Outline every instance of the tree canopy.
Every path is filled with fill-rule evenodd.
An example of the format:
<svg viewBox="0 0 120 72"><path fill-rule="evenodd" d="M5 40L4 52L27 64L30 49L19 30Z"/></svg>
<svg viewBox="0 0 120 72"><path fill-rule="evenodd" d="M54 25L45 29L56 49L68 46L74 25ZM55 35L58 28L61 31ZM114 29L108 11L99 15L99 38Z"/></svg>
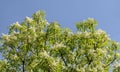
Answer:
<svg viewBox="0 0 120 72"><path fill-rule="evenodd" d="M96 28L97 24L98 24L97 21L92 18L89 18L86 20L79 22L76 23L76 28L77 28L76 32L72 32L69 28L64 28L60 27L60 24L55 21L54 21L50 23L45 19L45 13L42 11L37 11L37 12L33 14L31 18L30 17L26 17L22 23L17 22L9 26L9 31L7 34L3 34L0 38L1 38L0 47L0 51L3 57L3 58L0 62L0 72L106 72L110 71L111 67L114 72L119 72L120 65L119 64L120 57L119 50L119 43L110 39L108 34L104 31Z"/></svg>

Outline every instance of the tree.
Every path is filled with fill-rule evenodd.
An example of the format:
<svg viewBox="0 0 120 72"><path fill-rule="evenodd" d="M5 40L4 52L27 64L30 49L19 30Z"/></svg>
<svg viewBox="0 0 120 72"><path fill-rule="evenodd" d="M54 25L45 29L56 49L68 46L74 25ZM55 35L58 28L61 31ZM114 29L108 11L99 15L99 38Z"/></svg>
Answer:
<svg viewBox="0 0 120 72"><path fill-rule="evenodd" d="M32 15L32 18L28 17L26 17L22 23L17 22L13 24L9 27L9 31L8 34L3 34L1 37L0 51L4 59L0 61L0 72L108 72L110 68L114 65L114 72L118 72L119 66L117 66L113 64L116 62L120 63L119 62L120 57L119 52L119 43L110 39L106 32L100 29L96 29L97 23L97 21L91 18L88 18L88 19L81 22L76 23L77 32L72 32L70 29L66 28L61 28L59 23L58 25L58 23L54 21L49 24L45 18L45 13L41 11L38 11Z"/></svg>

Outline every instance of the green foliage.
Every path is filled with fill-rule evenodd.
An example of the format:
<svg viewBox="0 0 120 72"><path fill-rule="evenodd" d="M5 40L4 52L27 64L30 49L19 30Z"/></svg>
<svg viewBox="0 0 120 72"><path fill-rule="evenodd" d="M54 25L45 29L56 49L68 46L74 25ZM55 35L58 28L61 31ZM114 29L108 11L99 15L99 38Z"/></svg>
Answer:
<svg viewBox="0 0 120 72"><path fill-rule="evenodd" d="M116 42L110 39L106 32L100 29L96 29L97 23L97 21L91 18L88 18L88 19L81 22L76 23L76 25L77 31L73 33L70 29L66 28L65 29L60 27L61 26L57 22L53 22L49 24L45 18L45 13L41 11L38 11L32 15L32 18L28 17L26 17L22 23L17 22L13 24L9 27L9 31L8 34L3 34L1 37L0 52L1 52L4 59L0 61L0 72L50 72L108 72L112 65L113 67L113 71L115 72L119 72L120 65L118 65L119 61L120 57L119 52L119 44ZM115 61L118 62L116 65Z"/></svg>

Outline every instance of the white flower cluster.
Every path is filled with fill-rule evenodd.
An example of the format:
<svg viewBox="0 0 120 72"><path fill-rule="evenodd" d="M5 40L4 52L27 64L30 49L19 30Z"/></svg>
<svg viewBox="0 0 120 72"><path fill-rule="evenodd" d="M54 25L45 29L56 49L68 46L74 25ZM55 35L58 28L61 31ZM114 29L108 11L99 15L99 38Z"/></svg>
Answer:
<svg viewBox="0 0 120 72"><path fill-rule="evenodd" d="M46 20L45 19L46 25L49 25L49 22Z"/></svg>
<svg viewBox="0 0 120 72"><path fill-rule="evenodd" d="M64 44L60 43L56 43L53 48L59 48L66 47Z"/></svg>
<svg viewBox="0 0 120 72"><path fill-rule="evenodd" d="M15 28L21 28L22 26L18 23L20 22L17 22L13 24Z"/></svg>
<svg viewBox="0 0 120 72"><path fill-rule="evenodd" d="M9 35L5 34L2 34L2 39L6 41L6 42L10 42L12 40L17 40L17 38L14 34L16 33L13 33Z"/></svg>
<svg viewBox="0 0 120 72"><path fill-rule="evenodd" d="M19 57L15 54L16 55L10 55L10 58L13 60L17 60L18 58Z"/></svg>
<svg viewBox="0 0 120 72"><path fill-rule="evenodd" d="M94 21L94 18L88 18L88 21L92 23L94 23L95 19Z"/></svg>
<svg viewBox="0 0 120 72"><path fill-rule="evenodd" d="M13 34L19 34L19 32L13 31Z"/></svg>
<svg viewBox="0 0 120 72"><path fill-rule="evenodd" d="M85 38L88 38L90 35L90 33L85 31L84 33L83 33Z"/></svg>
<svg viewBox="0 0 120 72"><path fill-rule="evenodd" d="M105 54L107 51L104 49L97 48L97 52L100 53Z"/></svg>
<svg viewBox="0 0 120 72"><path fill-rule="evenodd" d="M34 20L32 18L28 17L26 17L25 20L26 22L30 23Z"/></svg>
<svg viewBox="0 0 120 72"><path fill-rule="evenodd" d="M120 63L116 61L115 60L115 64L113 66L116 68L120 67Z"/></svg>
<svg viewBox="0 0 120 72"><path fill-rule="evenodd" d="M52 22L54 23L53 26L55 29L59 29L59 24L58 26L57 22Z"/></svg>
<svg viewBox="0 0 120 72"><path fill-rule="evenodd" d="M42 55L46 58L49 57L48 53L45 51L43 53L42 51Z"/></svg>
<svg viewBox="0 0 120 72"><path fill-rule="evenodd" d="M89 38L90 36L90 32L84 31L86 32L77 32L77 35L79 35L79 37L85 38Z"/></svg>
<svg viewBox="0 0 120 72"><path fill-rule="evenodd" d="M101 35L101 34L105 34L105 31L101 30L103 29L98 29L96 32L96 34Z"/></svg>
<svg viewBox="0 0 120 72"><path fill-rule="evenodd" d="M35 32L35 27L30 27L29 29L33 32Z"/></svg>
<svg viewBox="0 0 120 72"><path fill-rule="evenodd" d="M111 35L107 35L106 32L101 29L99 29L94 33L99 36L104 35L104 39L107 40L111 40L109 36Z"/></svg>
<svg viewBox="0 0 120 72"><path fill-rule="evenodd" d="M74 35L74 33L72 32L68 32L68 36Z"/></svg>
<svg viewBox="0 0 120 72"><path fill-rule="evenodd" d="M57 64L54 60L52 64L54 65L52 66L57 66Z"/></svg>
<svg viewBox="0 0 120 72"><path fill-rule="evenodd" d="M2 34L2 39L8 41L10 41L10 35Z"/></svg>

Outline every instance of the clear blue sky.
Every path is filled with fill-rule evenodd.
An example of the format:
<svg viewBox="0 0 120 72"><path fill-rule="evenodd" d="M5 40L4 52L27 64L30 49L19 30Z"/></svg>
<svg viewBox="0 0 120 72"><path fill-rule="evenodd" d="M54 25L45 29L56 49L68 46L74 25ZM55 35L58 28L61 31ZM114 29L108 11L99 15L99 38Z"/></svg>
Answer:
<svg viewBox="0 0 120 72"><path fill-rule="evenodd" d="M1 0L0 3L0 36L2 32L3 33L7 33L7 29L9 25L17 21L22 22L23 20L26 16L30 16L35 12L39 10L44 10L46 13L46 17L49 22L54 21L58 21L61 25L63 27L67 27L73 29L71 30L75 30L75 22L78 22L88 18L89 17L91 17L97 20L99 24L98 27L99 28L104 30L109 34L112 39L120 42L120 8L120 0Z"/></svg>
<svg viewBox="0 0 120 72"><path fill-rule="evenodd" d="M46 17L49 22L54 21L54 20L59 22L60 23L62 27L68 27L72 29L73 30L75 30L75 22L78 22L88 18L89 17L91 17L97 20L99 24L98 28L100 28L104 30L109 34L112 39L120 42L120 28L119 30L120 24L120 0L1 0L0 3L0 34L3 33L7 33L7 29L9 25L17 21L22 22L23 20L26 16L30 16L35 12L39 10L44 10L46 13Z"/></svg>

